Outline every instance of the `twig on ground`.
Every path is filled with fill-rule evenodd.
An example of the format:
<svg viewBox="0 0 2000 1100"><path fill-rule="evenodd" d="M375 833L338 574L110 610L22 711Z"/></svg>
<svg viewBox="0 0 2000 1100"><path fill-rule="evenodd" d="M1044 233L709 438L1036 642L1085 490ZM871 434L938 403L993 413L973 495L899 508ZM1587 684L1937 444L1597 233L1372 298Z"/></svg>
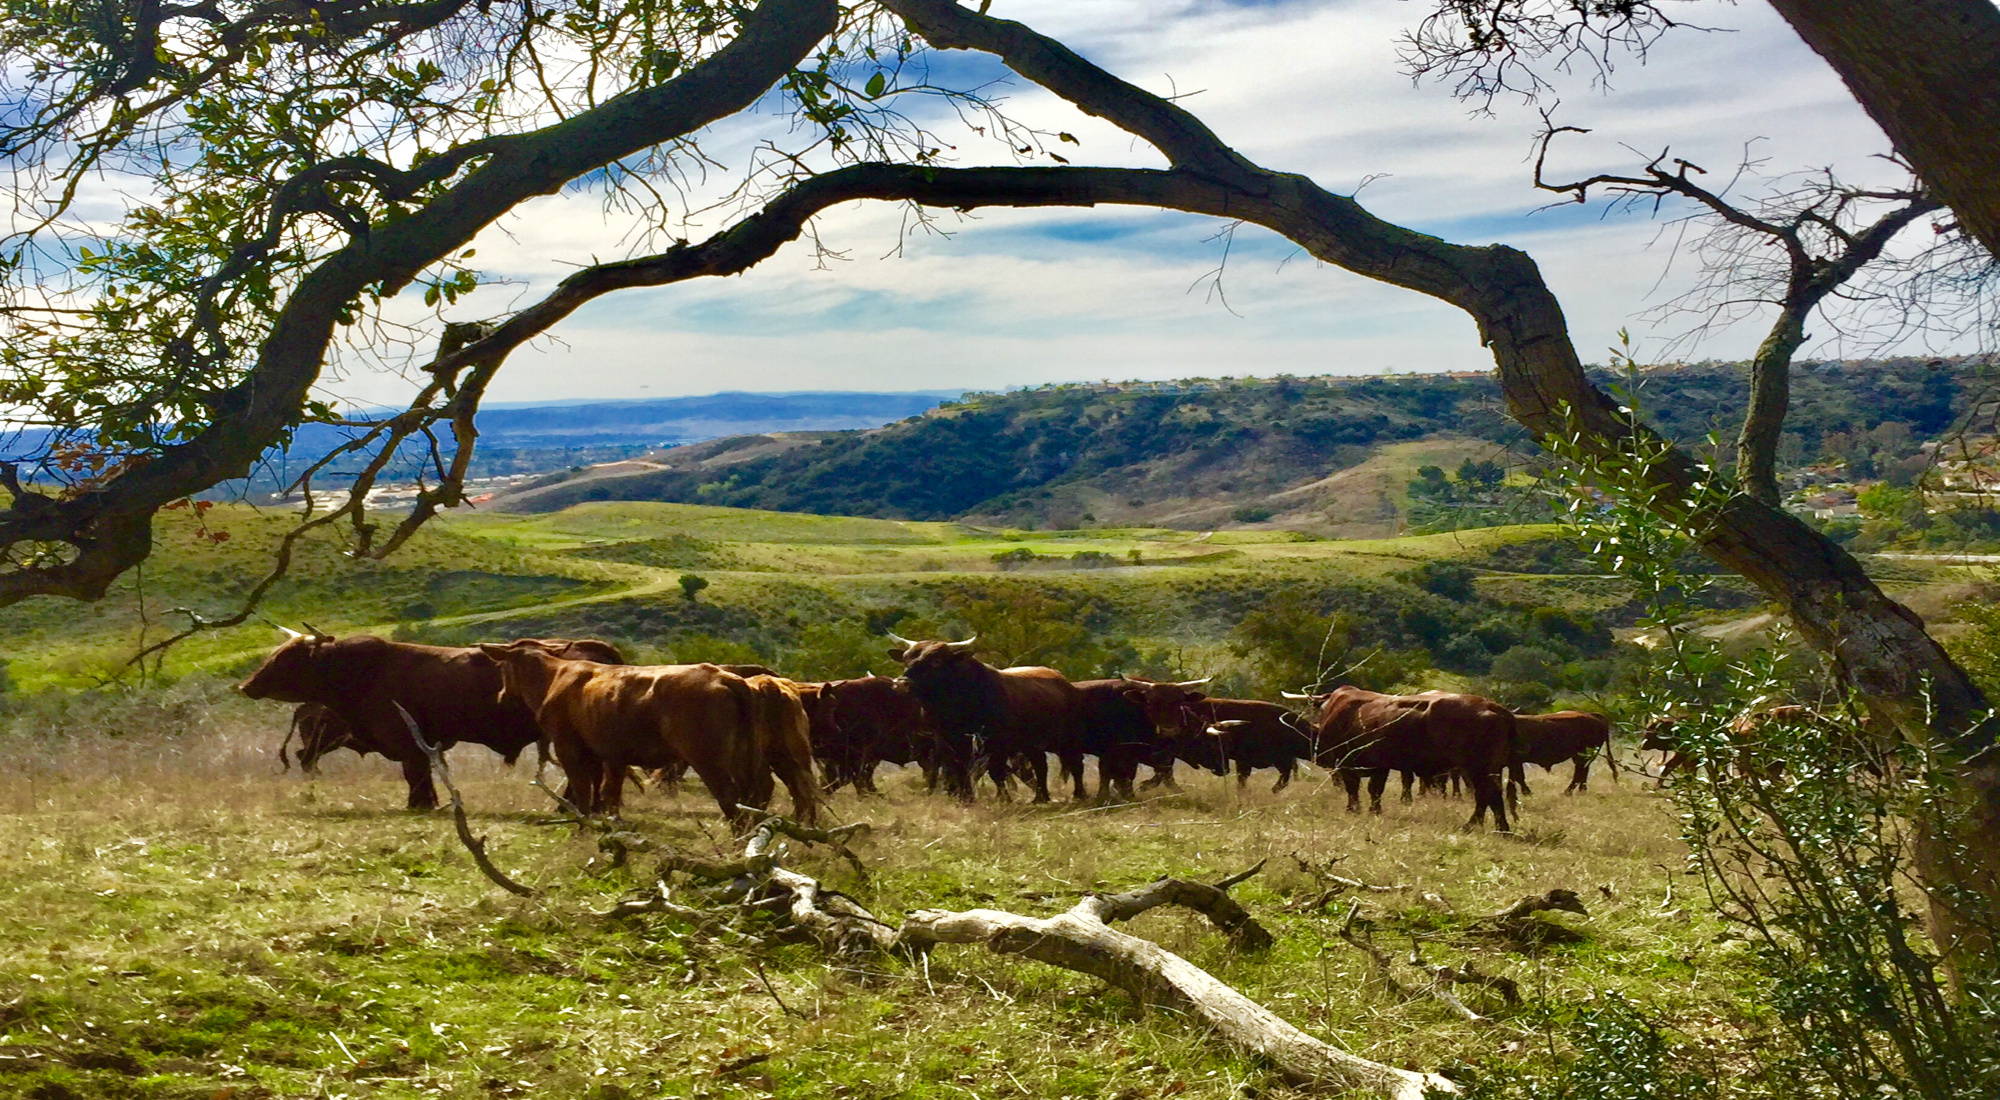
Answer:
<svg viewBox="0 0 2000 1100"><path fill-rule="evenodd" d="M1292 902L1286 908L1296 911L1320 911L1348 890L1355 890L1383 893L1410 890L1409 884L1379 885L1332 873L1330 868L1347 857L1341 855L1333 856L1316 864L1295 851L1291 857L1301 870L1328 884L1328 888L1310 899Z"/></svg>
<svg viewBox="0 0 2000 1100"><path fill-rule="evenodd" d="M1543 894L1524 897L1509 907L1475 922L1474 930L1491 935L1497 935L1527 945L1578 942L1584 938L1579 932L1554 922L1537 919L1536 914L1549 911L1565 911L1587 917L1588 913L1580 898L1574 891L1563 888L1554 888Z"/></svg>
<svg viewBox="0 0 2000 1100"><path fill-rule="evenodd" d="M1144 1004L1187 1012L1207 1023L1230 1044L1268 1058L1287 1079L1299 1084L1367 1092L1397 1100L1418 1100L1427 1095L1457 1093L1456 1085L1441 1076L1400 1069L1356 1056L1315 1039L1190 962L1152 942L1114 930L1108 923L1165 904L1185 904L1182 888L1193 884L1167 878L1148 887L1117 895L1093 894L1055 917L1036 918L987 909L960 911L923 910L910 914L896 942L923 955L940 943L980 943L996 954L1022 956L1100 978L1128 992ZM1199 890L1221 895L1221 887L1201 885ZM1223 882L1230 885L1246 876L1238 875Z"/></svg>
<svg viewBox="0 0 2000 1100"><path fill-rule="evenodd" d="M1453 991L1451 987L1462 984L1477 985L1497 990L1509 1006L1520 1004L1519 986L1512 979L1484 974L1468 963L1457 967L1430 964L1423 958L1417 941L1413 936L1408 961L1409 966L1427 979L1422 988L1414 990L1396 976L1394 963L1388 953L1375 945L1357 925L1361 903L1351 902L1339 932L1340 937L1369 958L1371 972L1395 995L1406 1000L1427 997L1443 1005L1459 1017L1473 1024L1490 1027L1496 1021L1468 1007Z"/></svg>

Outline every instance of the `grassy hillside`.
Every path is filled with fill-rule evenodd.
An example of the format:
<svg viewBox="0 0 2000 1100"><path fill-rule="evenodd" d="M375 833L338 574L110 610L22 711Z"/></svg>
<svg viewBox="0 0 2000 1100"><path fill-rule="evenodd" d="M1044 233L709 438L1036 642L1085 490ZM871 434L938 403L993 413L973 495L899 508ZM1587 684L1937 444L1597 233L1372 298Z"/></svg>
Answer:
<svg viewBox="0 0 2000 1100"><path fill-rule="evenodd" d="M719 504L762 509L1052 528L1131 524L1191 529L1267 525L1349 538L1402 530L1408 511L1407 487L1421 465L1453 468L1466 459L1527 462L1529 441L1504 413L1494 380L1484 376L1412 375L1381 378L1288 378L1051 386L1003 394L970 395L914 418L871 431L750 436L664 451L639 464L554 477L495 503L506 510L549 511L582 501L651 500ZM1870 477L1897 474L1920 458L1921 444L1948 431L1975 378L1971 366L1923 360L1808 365L1798 369L1782 458L1789 466L1837 460ZM1742 367L1723 364L1654 369L1633 377L1601 377L1652 422L1685 442L1700 444L1712 431L1732 439L1747 396Z"/></svg>

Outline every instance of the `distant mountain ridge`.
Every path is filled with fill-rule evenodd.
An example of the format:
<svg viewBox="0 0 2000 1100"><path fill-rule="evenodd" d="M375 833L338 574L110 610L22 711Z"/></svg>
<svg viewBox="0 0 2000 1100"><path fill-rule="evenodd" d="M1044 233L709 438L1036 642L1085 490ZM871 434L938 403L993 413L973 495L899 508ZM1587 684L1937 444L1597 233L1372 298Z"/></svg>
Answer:
<svg viewBox="0 0 2000 1100"><path fill-rule="evenodd" d="M541 512L593 500L655 500L900 519L946 519L1049 527L1144 523L1197 529L1263 523L1326 534L1365 536L1397 531L1409 481L1421 465L1456 466L1466 459L1522 462L1536 448L1505 412L1497 384L1488 374L1455 374L1074 384L965 396L885 427L827 433L763 433L667 450L619 468L542 479L525 491L498 495L489 507ZM1884 459L1908 461L1916 443L1947 432L1977 371L1969 364L1936 359L1802 364L1796 368L1784 455L1792 466L1881 435ZM1683 442L1699 443L1712 431L1733 439L1748 393L1741 364L1702 364L1599 377L1655 425Z"/></svg>

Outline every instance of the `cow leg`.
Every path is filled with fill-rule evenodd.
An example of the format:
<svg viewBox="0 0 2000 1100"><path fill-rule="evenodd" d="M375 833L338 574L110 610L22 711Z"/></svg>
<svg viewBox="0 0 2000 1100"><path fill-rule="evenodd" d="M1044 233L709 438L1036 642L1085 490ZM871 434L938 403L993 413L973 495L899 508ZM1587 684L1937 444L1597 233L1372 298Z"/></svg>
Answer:
<svg viewBox="0 0 2000 1100"><path fill-rule="evenodd" d="M747 800L748 793L742 789L737 779L724 764L717 762L693 762L692 768L713 796L724 817L734 825L746 824L746 814L736 808Z"/></svg>
<svg viewBox="0 0 2000 1100"><path fill-rule="evenodd" d="M625 766L604 763L599 768L600 784L598 790L598 800L600 807L600 812L609 817L616 818L622 814L622 801L626 772Z"/></svg>
<svg viewBox="0 0 2000 1100"><path fill-rule="evenodd" d="M1047 753L1040 751L1033 751L1028 754L1030 771L1034 780L1035 796L1032 801L1037 804L1051 802L1051 797L1048 786L1048 762ZM1081 779L1079 773L1078 781L1080 786Z"/></svg>
<svg viewBox="0 0 2000 1100"><path fill-rule="evenodd" d="M427 811L437 808L439 803L432 775L431 765L428 756L416 759L407 759L400 762L408 790L406 807L411 810Z"/></svg>
<svg viewBox="0 0 2000 1100"><path fill-rule="evenodd" d="M860 763L854 774L854 783L858 792L879 796L880 792L874 781L874 774L879 764L878 760L868 760Z"/></svg>
<svg viewBox="0 0 2000 1100"><path fill-rule="evenodd" d="M1350 813L1358 813L1360 809L1360 785L1361 777L1358 772L1350 769L1341 769L1338 773L1347 794L1348 800L1346 810Z"/></svg>
<svg viewBox="0 0 2000 1100"><path fill-rule="evenodd" d="M1386 769L1372 771L1369 777L1370 812L1378 815L1382 813L1382 797L1386 788L1389 774Z"/></svg>
<svg viewBox="0 0 2000 1100"><path fill-rule="evenodd" d="M1287 761L1278 765L1279 778L1272 790L1273 795L1280 792L1291 782L1295 763Z"/></svg>
<svg viewBox="0 0 2000 1100"><path fill-rule="evenodd" d="M583 814L592 815L602 811L603 762L576 737L554 738L552 747L558 764L565 773L566 780L562 797Z"/></svg>
<svg viewBox="0 0 2000 1100"><path fill-rule="evenodd" d="M1139 790L1150 790L1163 785L1169 790L1177 792L1181 790L1174 774L1174 762L1170 760L1165 763L1150 765L1154 771L1149 778L1138 784ZM1136 765L1134 771L1136 775Z"/></svg>
<svg viewBox="0 0 2000 1100"><path fill-rule="evenodd" d="M1499 775L1491 773L1480 773L1468 777L1468 781L1473 788L1476 808L1474 814L1468 823L1467 828L1475 827L1483 822L1487 809L1491 807L1494 817L1494 829L1499 832L1511 832L1506 803Z"/></svg>
<svg viewBox="0 0 2000 1100"><path fill-rule="evenodd" d="M1587 792L1588 775L1592 759L1597 751L1593 748L1590 752L1581 754L1574 758L1574 768L1571 781L1564 794L1572 794L1578 792Z"/></svg>
<svg viewBox="0 0 2000 1100"><path fill-rule="evenodd" d="M1248 760L1240 759L1236 761L1237 783L1239 793L1247 788L1247 783L1253 769Z"/></svg>
<svg viewBox="0 0 2000 1100"><path fill-rule="evenodd" d="M1416 779L1415 772L1405 770L1400 773L1400 783L1401 787L1400 802L1404 804L1411 804L1413 800L1413 788Z"/></svg>
<svg viewBox="0 0 2000 1100"><path fill-rule="evenodd" d="M783 783L791 797L793 816L801 824L810 826L816 823L818 814L818 790L809 762L798 759L791 753L781 751L774 754L769 766ZM762 804L768 808L770 798L768 791Z"/></svg>
<svg viewBox="0 0 2000 1100"><path fill-rule="evenodd" d="M1114 750L1099 759L1099 796L1101 800L1105 795L1107 781L1118 799L1131 802L1135 797L1134 786L1139 759L1137 753L1124 750Z"/></svg>
<svg viewBox="0 0 2000 1100"><path fill-rule="evenodd" d="M1084 772L1084 754L1080 753L1059 754L1062 775L1072 782L1072 800L1083 801L1088 798ZM1101 773L1102 763L1100 758L1100 786L1102 782Z"/></svg>

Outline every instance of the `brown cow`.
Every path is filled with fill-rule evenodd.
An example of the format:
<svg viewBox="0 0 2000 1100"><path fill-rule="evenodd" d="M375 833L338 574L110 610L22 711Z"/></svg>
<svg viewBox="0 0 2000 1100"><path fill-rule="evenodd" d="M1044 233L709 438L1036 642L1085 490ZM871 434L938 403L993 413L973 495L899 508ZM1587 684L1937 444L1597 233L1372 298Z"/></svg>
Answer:
<svg viewBox="0 0 2000 1100"><path fill-rule="evenodd" d="M291 632L294 636L275 651L237 689L250 698L322 705L344 726L347 734L326 748L347 747L359 753L377 752L400 764L408 789L407 806L427 810L438 804L428 756L415 743L394 704L401 703L440 750L462 741L489 746L510 764L540 736L532 718L521 704L496 702L500 684L499 668L477 649L394 642L367 635L348 637ZM518 644L588 660L620 662L623 657L608 643L591 640L527 639Z"/></svg>
<svg viewBox="0 0 2000 1100"><path fill-rule="evenodd" d="M872 773L880 762L921 765L929 788L934 789L937 781L933 742L922 707L905 681L874 675L825 683L821 689L822 703L813 717L814 749L824 767L828 792L852 782L860 793L877 793Z"/></svg>
<svg viewBox="0 0 2000 1100"><path fill-rule="evenodd" d="M1513 758L1515 763L1541 765L1548 771L1566 760L1574 762L1573 774L1564 794L1586 791L1591 761L1602 750L1615 780L1617 766L1611 750L1611 721L1604 715L1592 712L1566 710L1540 715L1516 714L1516 745ZM1507 784L1510 805L1514 804L1516 792L1531 793L1524 783L1517 783L1511 775Z"/></svg>
<svg viewBox="0 0 2000 1100"><path fill-rule="evenodd" d="M1215 769L1219 775L1231 765L1236 770L1239 790L1245 787L1252 771L1262 768L1277 769L1279 777L1271 792L1281 792L1290 782L1300 759L1311 760L1314 754L1314 722L1283 706L1259 700L1209 699L1191 709L1204 724L1202 732L1220 749L1222 767Z"/></svg>
<svg viewBox="0 0 2000 1100"><path fill-rule="evenodd" d="M1187 726L1186 708L1206 698L1197 688L1212 678L1181 682L1158 682L1123 677L1075 682L1080 697L1082 751L1099 759L1098 799L1104 799L1109 791L1126 800L1135 798L1133 786L1139 762L1151 763L1156 774L1149 784L1171 781L1172 755L1171 741Z"/></svg>
<svg viewBox="0 0 2000 1100"><path fill-rule="evenodd" d="M890 634L900 644L889 653L906 666L910 687L932 720L948 791L960 799L971 800L973 773L982 766L1005 795L1011 761L1023 756L1033 774L1037 803L1049 801L1046 754L1056 753L1074 784L1074 798L1084 799L1080 729L1080 694L1057 670L1035 666L996 669L971 655L972 642L913 641Z"/></svg>
<svg viewBox="0 0 2000 1100"><path fill-rule="evenodd" d="M1823 723L1828 719L1812 707L1796 704L1782 704L1768 707L1747 709L1732 718L1727 728L1728 744L1725 765L1740 775L1769 782L1785 771L1785 760L1772 758L1764 743L1763 732L1771 724L1800 725ZM1699 746L1685 743L1679 735L1683 716L1669 715L1655 717L1642 729L1641 751L1663 751L1666 755L1656 786L1663 786L1675 772L1714 762L1700 756Z"/></svg>
<svg viewBox="0 0 2000 1100"><path fill-rule="evenodd" d="M1359 812L1359 780L1367 775L1372 813L1381 813L1381 797L1390 771L1408 771L1419 777L1440 776L1457 770L1473 788L1476 809L1468 825L1480 824L1491 809L1497 831L1510 831L1499 775L1509 769L1516 737L1514 714L1498 704L1477 696L1443 693L1408 696L1388 695L1345 686L1327 695L1314 697L1319 706L1316 727L1316 762L1336 772L1347 788L1349 812Z"/></svg>
<svg viewBox="0 0 2000 1100"><path fill-rule="evenodd" d="M703 781L726 818L740 824L747 817L738 805L766 805L774 788L769 773L776 771L793 795L795 816L810 823L818 813L803 709L788 683L773 677L740 678L713 665L611 666L562 659L531 647L484 645L479 648L499 667L503 695L526 705L571 781L572 800L584 813L619 813L626 767L657 768L685 761Z"/></svg>

